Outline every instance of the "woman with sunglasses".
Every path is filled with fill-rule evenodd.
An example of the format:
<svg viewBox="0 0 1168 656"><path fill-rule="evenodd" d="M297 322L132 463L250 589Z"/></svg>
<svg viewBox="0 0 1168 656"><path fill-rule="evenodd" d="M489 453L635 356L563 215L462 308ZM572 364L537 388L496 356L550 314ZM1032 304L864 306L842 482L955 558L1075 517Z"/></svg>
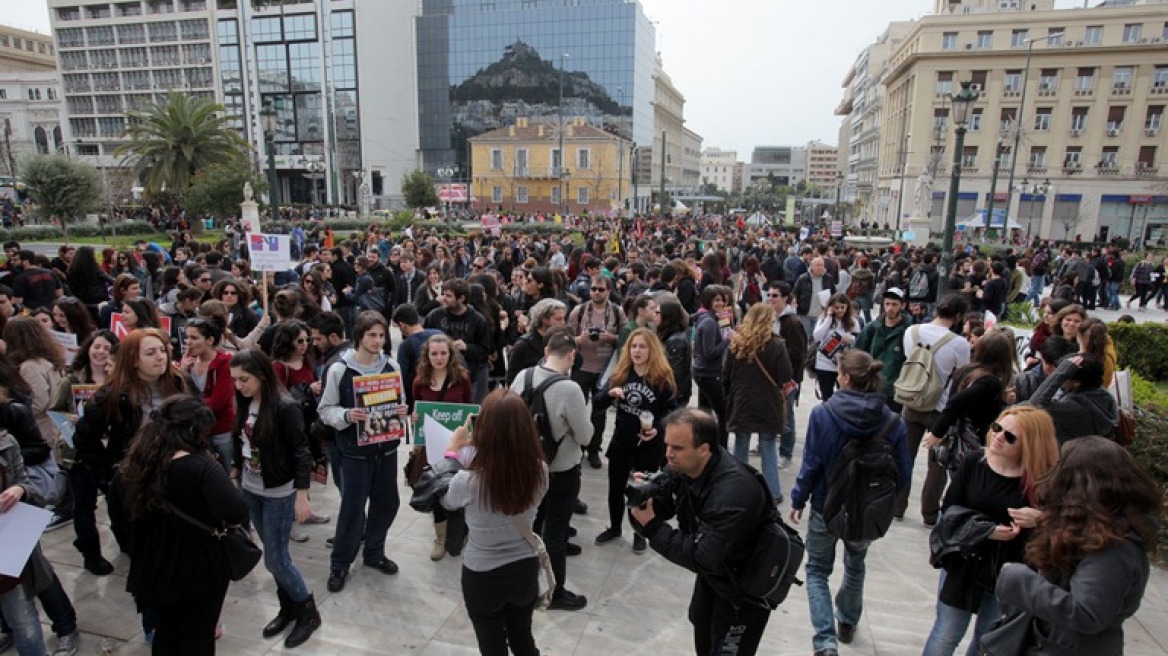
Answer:
<svg viewBox="0 0 1168 656"><path fill-rule="evenodd" d="M1002 568L996 587L997 597L1004 603L1032 614L1054 644L1074 646L1070 654L1085 656L1116 656L1124 654L1123 622L1138 610L1150 574L1149 553L1155 553L1157 517L1163 509L1164 495L1159 485L1146 474L1126 449L1105 438L1094 436L1073 441L1064 446L1059 462L1037 488L1044 516L1026 545L1026 565L1009 563Z"/></svg>
<svg viewBox="0 0 1168 656"><path fill-rule="evenodd" d="M227 278L216 283L212 289L212 297L223 302L228 312L228 327L233 335L247 336L256 327L260 319L250 307L251 299L251 293L247 285L234 278Z"/></svg>
<svg viewBox="0 0 1168 656"><path fill-rule="evenodd" d="M979 638L1002 613L993 588L1002 564L1022 561L1026 544L1040 517L1037 484L1057 464L1058 450L1053 421L1045 411L1031 406L1014 406L1004 411L990 425L984 450L968 455L954 473L943 502L939 521L930 540L932 565L941 569L935 621L922 656L951 656L964 636L973 614L978 616L966 656L979 655Z"/></svg>

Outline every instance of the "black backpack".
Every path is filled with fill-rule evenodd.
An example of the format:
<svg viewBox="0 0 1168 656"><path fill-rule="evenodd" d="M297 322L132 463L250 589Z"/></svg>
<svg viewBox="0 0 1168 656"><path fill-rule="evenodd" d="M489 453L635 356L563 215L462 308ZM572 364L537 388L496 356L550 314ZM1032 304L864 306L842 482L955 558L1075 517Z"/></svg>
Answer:
<svg viewBox="0 0 1168 656"><path fill-rule="evenodd" d="M884 536L892 522L899 493L899 471L889 435L901 419L894 415L874 438L864 439L850 438L838 456L830 474L823 516L828 531L837 538L847 541L870 541Z"/></svg>
<svg viewBox="0 0 1168 656"><path fill-rule="evenodd" d="M781 514L776 511L773 498L763 476L751 466L743 465L763 488L767 501L767 511L751 544L749 556L736 576L736 585L750 602L774 610L786 599L792 585L804 585L797 575L806 551L804 542L797 531L782 520Z"/></svg>
<svg viewBox="0 0 1168 656"><path fill-rule="evenodd" d="M565 380L571 380L568 376L557 373L552 374L537 386L534 385L534 375L536 367L532 366L526 370L524 388L521 397L528 407L536 424L539 434L545 457L549 463L553 461L564 438L557 439L552 433L550 420L544 396L545 392L555 383Z"/></svg>

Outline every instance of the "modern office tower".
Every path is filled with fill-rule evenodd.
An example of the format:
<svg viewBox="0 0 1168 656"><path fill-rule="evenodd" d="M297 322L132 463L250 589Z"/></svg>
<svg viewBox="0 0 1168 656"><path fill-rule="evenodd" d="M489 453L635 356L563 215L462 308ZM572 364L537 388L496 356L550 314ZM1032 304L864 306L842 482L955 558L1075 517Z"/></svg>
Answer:
<svg viewBox="0 0 1168 656"><path fill-rule="evenodd" d="M421 0L421 14L416 18L418 121L423 164L428 171L450 173L454 179L470 180L468 138L514 124L518 117L558 127L573 118L583 118L588 124L627 139L631 166L637 161L631 146L650 146L654 138L655 30L639 3L626 0L493 0ZM572 166L555 160L551 167L557 177ZM649 184L640 184L638 193L647 198Z"/></svg>
<svg viewBox="0 0 1168 656"><path fill-rule="evenodd" d="M65 150L67 146L62 128L60 84L52 38L45 35L0 25L0 177L9 178L13 176L21 157L35 153L47 154Z"/></svg>
<svg viewBox="0 0 1168 656"><path fill-rule="evenodd" d="M163 99L170 88L222 102L253 149L253 158L266 169L266 138L260 111L267 105L275 111L274 142L279 195L282 203L340 203L373 207L389 205L400 198L400 179L416 166L417 143L414 112L411 20L416 10L404 2L365 2L358 7L354 0L311 0L274 3L230 0L130 0L82 4L79 0L49 0L50 17L56 38L72 138L81 142L77 149L104 167L119 166L113 151L124 142L126 113Z"/></svg>

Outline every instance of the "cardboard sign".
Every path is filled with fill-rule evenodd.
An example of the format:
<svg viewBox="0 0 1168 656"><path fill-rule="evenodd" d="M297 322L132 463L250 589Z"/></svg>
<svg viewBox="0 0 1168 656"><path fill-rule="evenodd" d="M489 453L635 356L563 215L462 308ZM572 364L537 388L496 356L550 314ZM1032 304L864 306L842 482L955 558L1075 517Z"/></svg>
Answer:
<svg viewBox="0 0 1168 656"><path fill-rule="evenodd" d="M281 272L289 270L292 266L291 241L289 235L279 235L249 232L247 236L247 241L252 271L262 271Z"/></svg>
<svg viewBox="0 0 1168 656"><path fill-rule="evenodd" d="M444 403L419 401L414 405L418 420L415 430L415 444L426 446L427 460L430 464L435 464L443 458L453 431L466 423L468 416L478 413L480 405L474 404Z"/></svg>
<svg viewBox="0 0 1168 656"><path fill-rule="evenodd" d="M77 335L58 331L50 331L54 341L61 346L65 354L65 361L66 365L72 365L78 350L78 346Z"/></svg>
<svg viewBox="0 0 1168 656"><path fill-rule="evenodd" d="M405 426L404 419L398 415L398 408L404 404L403 386L400 374L396 372L354 377L353 382L356 407L364 410L370 415L368 419L357 424L357 445L362 446L402 439L405 435Z"/></svg>
<svg viewBox="0 0 1168 656"><path fill-rule="evenodd" d="M124 317L123 313L113 313L111 316L111 330L119 341L125 339L132 330L124 324ZM171 335L172 321L171 317L163 315L159 317L159 329L164 335L168 345Z"/></svg>

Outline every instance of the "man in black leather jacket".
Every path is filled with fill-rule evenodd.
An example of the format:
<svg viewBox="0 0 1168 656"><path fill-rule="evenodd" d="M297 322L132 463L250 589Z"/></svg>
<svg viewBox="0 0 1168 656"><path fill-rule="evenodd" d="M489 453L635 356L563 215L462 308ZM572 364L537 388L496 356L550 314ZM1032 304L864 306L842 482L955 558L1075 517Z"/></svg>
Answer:
<svg viewBox="0 0 1168 656"><path fill-rule="evenodd" d="M760 527L773 513L766 491L749 470L718 444L718 425L710 414L695 408L682 408L670 414L663 422L670 475L667 494L656 495L643 507L630 510L633 527L665 558L697 574L688 614L694 629L695 650L699 656L725 654L754 655L770 616L769 608L742 595L733 578L745 565ZM678 529L664 523L676 514Z"/></svg>

